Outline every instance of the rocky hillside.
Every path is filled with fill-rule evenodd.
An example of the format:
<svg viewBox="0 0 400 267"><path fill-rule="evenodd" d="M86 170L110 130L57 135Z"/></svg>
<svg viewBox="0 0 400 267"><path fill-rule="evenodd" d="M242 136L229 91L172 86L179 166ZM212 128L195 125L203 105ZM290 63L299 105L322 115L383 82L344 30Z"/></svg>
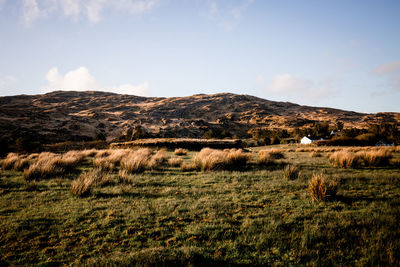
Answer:
<svg viewBox="0 0 400 267"><path fill-rule="evenodd" d="M258 127L281 128L291 128L309 125L315 122L327 121L332 124L338 121L342 121L346 127L365 127L368 123L381 122L400 123L400 113L389 113L365 114L329 108L323 108L303 106L287 102L275 102L248 95L239 95L227 93L208 95L201 94L185 97L160 98L156 97L142 97L101 92L87 92L58 91L46 94L0 97L0 139L9 142L14 142L18 137L27 138L44 143L105 139L111 141L122 139L128 140L136 134L146 132L157 137L200 137L210 129L225 130L239 137L244 137L249 129Z"/></svg>

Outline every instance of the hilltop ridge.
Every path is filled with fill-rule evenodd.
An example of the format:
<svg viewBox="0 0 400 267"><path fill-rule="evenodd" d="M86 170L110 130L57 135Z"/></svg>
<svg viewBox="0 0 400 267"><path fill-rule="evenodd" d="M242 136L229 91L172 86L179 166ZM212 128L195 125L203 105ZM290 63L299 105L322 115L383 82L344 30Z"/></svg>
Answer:
<svg viewBox="0 0 400 267"><path fill-rule="evenodd" d="M304 106L293 103L272 101L249 95L241 95L229 93L222 93L209 95L203 94L181 97L145 97L94 91L79 92L73 91L55 91L47 94L31 95L23 95L0 97L0 139L10 142L19 137L26 137L45 143L52 143L66 141L77 141L103 139L114 141L130 135L138 128L154 136L167 137L202 137L204 133L210 129L218 129L228 131L239 137L245 137L248 131L253 128L288 129L310 125L316 122L327 122L332 125L339 121L343 122L345 127L366 127L371 123L386 122L400 124L400 113L386 113L368 114L331 108Z"/></svg>

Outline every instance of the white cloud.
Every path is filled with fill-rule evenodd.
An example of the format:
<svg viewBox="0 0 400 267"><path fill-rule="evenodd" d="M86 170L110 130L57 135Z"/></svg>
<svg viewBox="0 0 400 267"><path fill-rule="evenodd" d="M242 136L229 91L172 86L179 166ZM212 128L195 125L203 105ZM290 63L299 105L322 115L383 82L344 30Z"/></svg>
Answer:
<svg viewBox="0 0 400 267"><path fill-rule="evenodd" d="M400 61L394 61L383 64L379 65L379 66L372 70L372 73L378 75L383 76L387 79L384 85L386 87L388 87L395 91L400 91Z"/></svg>
<svg viewBox="0 0 400 267"><path fill-rule="evenodd" d="M288 74L283 74L275 76L272 82L269 87L271 91L278 93L284 93L288 92L291 93L295 93L299 91L310 90L314 85L312 81Z"/></svg>
<svg viewBox="0 0 400 267"><path fill-rule="evenodd" d="M6 87L10 85L10 84L15 82L18 80L13 76L10 75L0 78L0 89L6 89Z"/></svg>
<svg viewBox="0 0 400 267"><path fill-rule="evenodd" d="M372 71L374 74L381 75L390 74L392 73L400 70L400 61L395 61L383 64L382 64L377 67Z"/></svg>
<svg viewBox="0 0 400 267"><path fill-rule="evenodd" d="M86 16L89 21L96 23L102 20L102 10L115 10L133 15L140 15L150 11L158 6L158 5L161 0L112 0L114 1L106 0L22 0L22 13L23 19L26 25L29 26L35 21L50 15L56 15L60 13L66 17L70 17L76 20L80 15ZM0 0L0 4L5 1L6 0Z"/></svg>
<svg viewBox="0 0 400 267"><path fill-rule="evenodd" d="M67 16L78 17L81 11L80 2L79 0L60 0L60 4L63 10L65 16Z"/></svg>
<svg viewBox="0 0 400 267"><path fill-rule="evenodd" d="M328 96L332 95L337 92L338 80L335 78L328 78L317 81L310 80L297 75L287 74L279 74L272 78L271 82L267 83L262 75L258 75L256 79L256 86L261 88L266 91L269 95L273 95L283 99L284 100L289 100L304 103L313 104L322 100Z"/></svg>
<svg viewBox="0 0 400 267"><path fill-rule="evenodd" d="M28 25L33 21L39 18L41 16L40 12L41 13L37 3L36 0L23 0L22 4L23 10L23 17L26 24Z"/></svg>
<svg viewBox="0 0 400 267"><path fill-rule="evenodd" d="M240 0L242 1L233 2L237 5L232 6L233 1L228 4L222 5L217 5L217 1L211 1L208 7L207 18L215 22L217 26L223 30L223 31L230 32L234 30L243 16L243 14L248 7L252 4L253 0Z"/></svg>
<svg viewBox="0 0 400 267"><path fill-rule="evenodd" d="M97 80L91 75L86 67L83 66L68 72L64 75L60 74L57 67L54 67L49 70L45 76L48 83L44 88L43 86L43 92L49 92L57 90L74 91L104 91L124 94L139 95L144 96L149 95L148 88L149 87L147 82L138 85L124 84L116 86L101 86Z"/></svg>

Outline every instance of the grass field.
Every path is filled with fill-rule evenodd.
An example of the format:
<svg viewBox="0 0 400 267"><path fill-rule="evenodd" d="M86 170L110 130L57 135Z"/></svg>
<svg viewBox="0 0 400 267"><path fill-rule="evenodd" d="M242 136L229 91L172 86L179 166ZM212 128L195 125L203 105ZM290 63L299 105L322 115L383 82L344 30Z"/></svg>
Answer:
<svg viewBox="0 0 400 267"><path fill-rule="evenodd" d="M399 149L392 149L390 163L379 167L361 166L357 168L340 168L332 165L326 156L335 149L320 149L291 146L274 146L285 158L273 159L270 164L257 164L257 151L272 147L252 148L250 161L239 171L220 170L216 171L183 170L175 164L162 163L134 174L129 174L123 179L117 159L110 172L104 171L102 180L96 184L86 196L76 196L71 193L71 185L81 173L93 169L93 162L96 152L89 153L76 163L77 167L70 171L41 179L30 179L22 170L2 169L0 181L0 265L69 265L73 264L130 265L191 265L195 266L248 265L400 265L400 188ZM313 173L339 181L336 195L322 201L313 200L309 188ZM175 153L168 150L164 155L167 159L180 157L185 164L190 164L198 152ZM296 165L300 171L297 176L286 177L284 168L288 164Z"/></svg>

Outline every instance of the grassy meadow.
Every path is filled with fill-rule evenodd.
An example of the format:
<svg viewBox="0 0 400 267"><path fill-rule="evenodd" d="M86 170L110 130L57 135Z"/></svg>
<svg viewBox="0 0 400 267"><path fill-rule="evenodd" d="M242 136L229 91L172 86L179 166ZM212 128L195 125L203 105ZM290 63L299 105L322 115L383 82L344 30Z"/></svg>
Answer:
<svg viewBox="0 0 400 267"><path fill-rule="evenodd" d="M227 150L204 149L200 152L181 150L120 149L72 151L62 154L45 153L26 155L10 154L1 161L0 186L0 265L159 265L163 266L280 265L400 265L400 147L349 147L345 148L282 145L251 148L246 151L233 149Z"/></svg>

